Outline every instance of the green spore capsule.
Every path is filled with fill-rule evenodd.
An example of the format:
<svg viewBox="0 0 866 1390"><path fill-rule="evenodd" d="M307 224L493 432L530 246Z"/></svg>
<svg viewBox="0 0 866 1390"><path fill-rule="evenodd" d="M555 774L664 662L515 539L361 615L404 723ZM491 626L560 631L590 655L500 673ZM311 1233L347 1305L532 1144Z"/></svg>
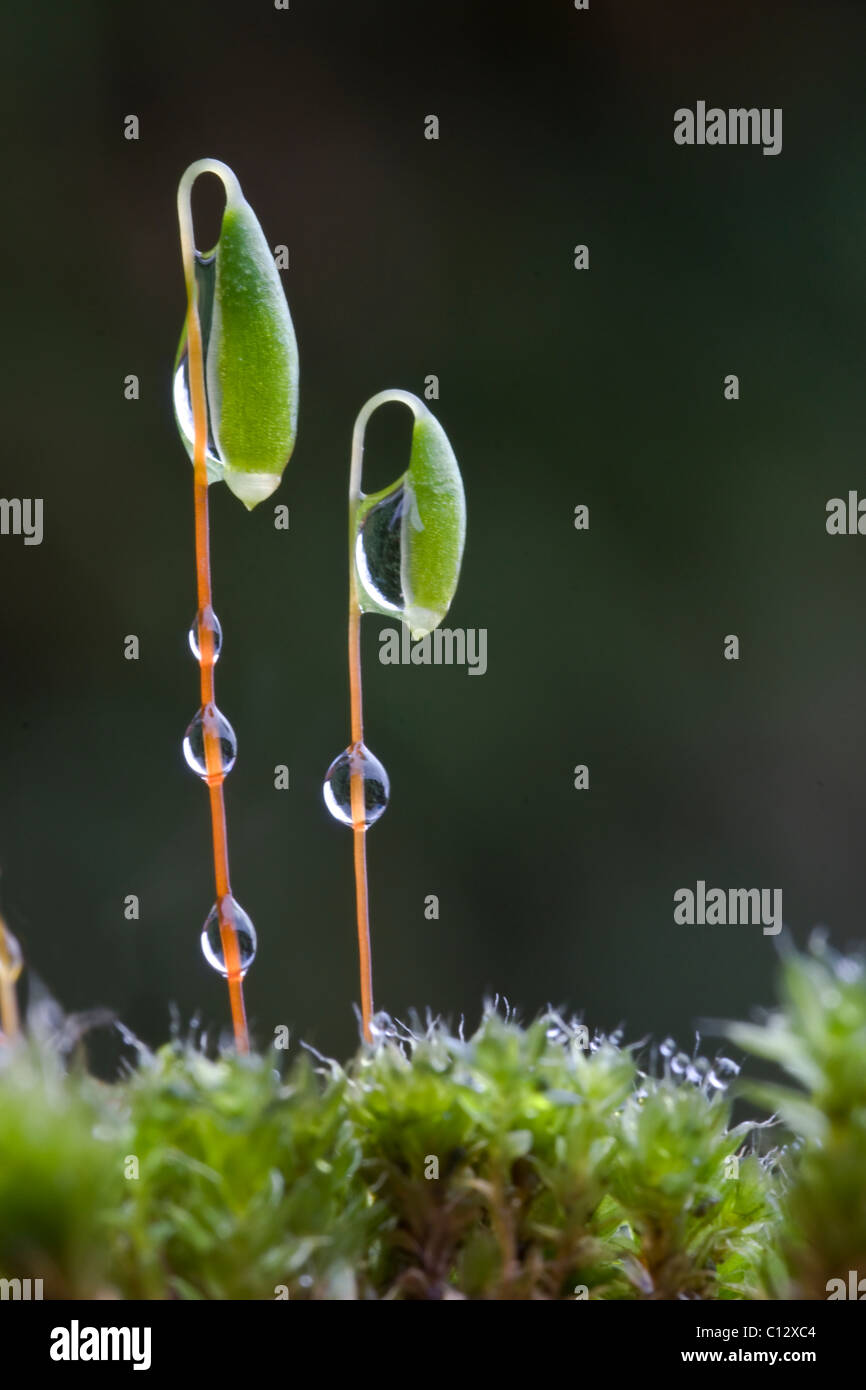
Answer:
<svg viewBox="0 0 866 1390"><path fill-rule="evenodd" d="M356 439L362 441L367 418L378 406L395 400L408 404L415 414L409 464L405 473L390 486L374 494L360 495L354 515L353 561L360 611L402 617L415 639L434 631L446 615L457 587L465 542L466 508L463 485L455 455L442 425L418 398L406 392L389 391L371 399L359 414Z"/></svg>
<svg viewBox="0 0 866 1390"><path fill-rule="evenodd" d="M274 492L296 444L299 370L296 337L279 274L265 236L232 171L218 160L202 160L190 166L181 179L178 197L181 220L191 233L190 193L195 179L204 173L215 173L224 183L226 199L218 242L210 252L194 254L195 295L202 335L208 432L206 459L208 482L223 480L250 511ZM193 415L190 395L187 318L175 361L173 393L176 422L187 451L193 457Z"/></svg>

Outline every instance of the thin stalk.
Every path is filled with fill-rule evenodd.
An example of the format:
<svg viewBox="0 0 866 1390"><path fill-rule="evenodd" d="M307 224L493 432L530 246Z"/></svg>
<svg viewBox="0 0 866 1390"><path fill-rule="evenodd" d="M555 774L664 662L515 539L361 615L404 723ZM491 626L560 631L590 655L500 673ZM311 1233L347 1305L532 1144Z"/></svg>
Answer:
<svg viewBox="0 0 866 1390"><path fill-rule="evenodd" d="M363 1031L365 1041L372 1042L371 1022L373 1011L372 974L366 849L366 822L363 772L357 765L351 776L350 783L357 924L359 948L360 982ZM350 586L348 643L351 709L351 739L353 747L359 751L363 741L362 686L360 639L360 610L358 606L353 575Z"/></svg>
<svg viewBox="0 0 866 1390"><path fill-rule="evenodd" d="M355 555L357 513L364 496L361 490L365 429L370 416L380 405L394 401L408 405L417 417L424 408L419 400L409 392L389 390L377 394L366 403L357 417L353 433L349 490L349 574L348 657L352 748L360 753L364 738L361 645L361 612L356 578ZM372 971L366 841L366 816L362 759L356 758L350 780L357 927L359 947L360 982L363 1033L366 1042L372 1042L371 1024L373 1013Z"/></svg>
<svg viewBox="0 0 866 1390"><path fill-rule="evenodd" d="M18 1036L20 1031L20 1022L16 991L16 983L21 970L20 958L13 952L5 925L0 918L0 1036L4 1042L10 1042Z"/></svg>
<svg viewBox="0 0 866 1390"><path fill-rule="evenodd" d="M20 1029L19 1014L15 986L12 981L3 976L0 979L0 1030L2 1030L2 1041L10 1042L19 1036Z"/></svg>
<svg viewBox="0 0 866 1390"><path fill-rule="evenodd" d="M216 172L226 183L226 174L236 183L230 170L216 161L201 161L188 170L179 188L178 203L182 254L188 304L187 333L189 383L194 429L193 461L197 592L198 597L197 630L200 659L200 683L204 749L210 800L215 884L223 955L227 971L227 979L236 1046L242 1054L250 1050L243 994L243 979L237 934L227 914L226 903L231 894L223 784L224 776L215 701L214 656L214 633L208 618L213 611L210 562L208 485L206 464L207 420L203 352L195 276L195 256L190 199L191 184L200 172Z"/></svg>

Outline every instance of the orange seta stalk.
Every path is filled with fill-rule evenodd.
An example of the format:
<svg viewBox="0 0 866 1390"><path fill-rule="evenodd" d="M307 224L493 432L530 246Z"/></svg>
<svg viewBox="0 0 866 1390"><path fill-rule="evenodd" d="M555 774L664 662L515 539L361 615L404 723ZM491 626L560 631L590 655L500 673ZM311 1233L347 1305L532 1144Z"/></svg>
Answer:
<svg viewBox="0 0 866 1390"><path fill-rule="evenodd" d="M363 771L359 765L351 774L350 783L356 899L356 909L359 950L361 1001L363 1032L366 1042L372 1042L371 1022L373 1011L372 974L366 851L366 815ZM363 742L363 718L361 672L361 650L360 641L361 619L353 566L350 570L350 589L348 643L352 746L359 749Z"/></svg>
<svg viewBox="0 0 866 1390"><path fill-rule="evenodd" d="M10 1042L17 1037L20 1031L19 1013L16 992L16 982L20 972L20 956L16 964L2 919L0 919L0 1031L0 1041Z"/></svg>
<svg viewBox="0 0 866 1390"><path fill-rule="evenodd" d="M193 457L196 560L198 605L197 621L204 748L210 799L216 896L219 913L221 941L225 963L236 1046L241 1053L249 1053L249 1041L244 1002L240 954L236 931L226 912L226 899L231 895L223 785L224 777L215 702L214 659L214 633L207 617L213 612L210 564L208 490L206 465L207 421L201 329L198 313L194 266L185 254L184 261L188 301L188 368L194 431Z"/></svg>

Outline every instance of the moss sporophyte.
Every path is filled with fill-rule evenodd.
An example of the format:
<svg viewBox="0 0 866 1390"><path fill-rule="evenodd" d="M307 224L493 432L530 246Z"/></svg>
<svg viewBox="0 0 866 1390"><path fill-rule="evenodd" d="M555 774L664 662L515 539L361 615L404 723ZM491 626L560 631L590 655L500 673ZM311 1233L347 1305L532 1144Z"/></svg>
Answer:
<svg viewBox="0 0 866 1390"><path fill-rule="evenodd" d="M222 633L212 602L209 543L208 486L222 479L249 511L275 491L295 444L298 403L298 359L295 335L279 276L261 228L229 166L215 160L201 160L187 168L178 188L178 217L188 309L175 365L173 393L177 425L193 463L196 568L198 605L189 644L200 665L200 708L187 729L182 746L186 762L209 786L216 900L202 931L202 948L207 961L227 978L236 1044L241 1053L249 1050L242 981L256 954L256 929L231 892L223 781L237 758L235 731L215 703L214 667L221 651ZM223 181L226 199L219 239L211 251L202 255L195 247L191 203L194 180L209 172Z"/></svg>
<svg viewBox="0 0 866 1390"><path fill-rule="evenodd" d="M407 391L385 390L372 398L361 408L353 430L349 490L348 563L349 579L348 651L351 742L329 766L323 787L325 802L334 817L353 830L354 863L363 1033L368 1042L372 1041L373 996L365 833L387 808L390 789L386 770L364 743L361 650L361 615L365 612L396 616L404 621L414 638L432 632L446 616L458 582L465 538L466 514L463 485L456 459L443 428L421 400ZM414 420L408 468L395 482L374 494L366 495L361 490L366 425L375 410L393 401L410 407Z"/></svg>
<svg viewBox="0 0 866 1390"><path fill-rule="evenodd" d="M193 462L198 609L189 640L201 670L201 706L187 730L183 746L187 763L209 785L217 898L201 937L206 960L227 977L237 1047L248 1050L242 981L257 951L256 928L231 894L223 784L236 759L235 732L214 701L214 667L221 651L222 631L213 609L209 561L208 486L222 479L249 510L274 492L295 444L298 402L298 361L295 334L272 253L231 169L218 161L202 159L185 171L177 195L188 310L174 371L174 403L178 429ZM349 659L351 743L329 768L324 785L325 802L333 815L353 829L363 1033L370 1042L373 1009L365 832L386 807L389 788L385 769L364 745L359 620L364 610L400 616L415 637L431 633L446 615L458 581L465 534L465 500L457 462L441 425L417 396L393 389L373 397L360 411L353 434L349 494ZM369 497L360 491L365 427L372 412L387 402L404 403L413 411L414 423L408 468L391 486ZM195 248L190 200L193 182L204 173L216 174L224 183L226 202L218 244L205 255Z"/></svg>

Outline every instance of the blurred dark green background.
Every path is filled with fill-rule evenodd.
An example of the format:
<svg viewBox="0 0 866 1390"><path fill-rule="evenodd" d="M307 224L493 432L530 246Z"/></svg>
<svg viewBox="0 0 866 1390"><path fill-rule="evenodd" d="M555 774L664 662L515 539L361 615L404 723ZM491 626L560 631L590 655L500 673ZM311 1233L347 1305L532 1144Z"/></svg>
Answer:
<svg viewBox="0 0 866 1390"><path fill-rule="evenodd" d="M166 1036L170 1005L227 1024L225 986L202 962L198 933L213 900L207 795L182 762L179 740L197 705L197 675L185 638L195 605L191 470L172 423L168 382L185 305L174 212L177 180L189 161L210 154L233 165L270 241L291 248L285 284L301 348L300 440L276 501L291 505L291 531L274 531L272 504L250 516L223 488L212 490L215 599L226 637L216 687L241 749L227 789L233 887L260 933L246 998L259 1041L278 1024L338 1055L352 1045L357 987L350 835L328 818L319 789L326 766L349 739L345 651L345 503L351 423L366 397L389 385L421 392L427 373L440 376L439 414L461 460L469 506L467 557L449 625L489 630L489 672L380 666L377 618L365 619L367 738L392 775L392 808L369 837L376 1003L402 1016L414 1005L475 1019L485 993L499 991L528 1013L549 1001L584 1011L590 1024L689 1037L697 1019L741 1014L770 999L775 946L757 927L675 927L672 893L685 885L782 887L786 920L797 941L822 921L840 946L861 936L866 828L866 539L826 536L825 501L866 483L863 469L866 270L866 13L860 5L595 3L581 14L566 0L495 4L325 2L116 4L7 6L0 87L4 126L2 496L45 498L44 545L0 538L0 905L34 969L69 1010L106 1004L151 1042ZM675 148L673 110L696 103L784 108L784 150ZM391 410L371 432L366 487L383 486L401 467L402 413ZM217 200L202 196L199 244L216 228ZM571 520L577 502L591 506L591 531L577 534ZM724 634L740 635L740 663L722 660ZM741 401L723 401L723 376L740 375ZM590 245L590 273L571 268L577 242ZM574 764L590 765L591 790L573 790ZM123 378L140 374L141 401L124 401ZM273 790L276 763L291 767L291 791ZM140 635L141 661L122 658L127 633ZM123 920L128 893L141 896L141 921ZM140 142L123 140L126 114L140 116ZM427 113L441 118L439 143L422 138ZM440 896L440 921L423 917L429 893Z"/></svg>

